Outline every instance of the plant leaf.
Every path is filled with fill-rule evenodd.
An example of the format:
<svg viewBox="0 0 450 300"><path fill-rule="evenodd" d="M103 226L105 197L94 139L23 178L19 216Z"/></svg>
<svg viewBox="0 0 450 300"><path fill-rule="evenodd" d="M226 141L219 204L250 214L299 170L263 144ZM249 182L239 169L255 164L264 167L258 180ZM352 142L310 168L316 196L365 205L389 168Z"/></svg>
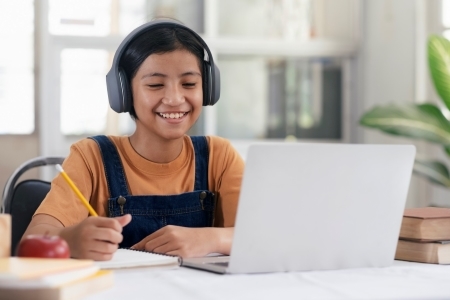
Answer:
<svg viewBox="0 0 450 300"><path fill-rule="evenodd" d="M423 104L419 105L413 104L392 104L384 106L377 106L364 114L360 120L360 124L367 127L375 128L390 134L403 136L417 139L421 139L446 146L450 146L450 122L444 116L438 107L432 104Z"/></svg>
<svg viewBox="0 0 450 300"><path fill-rule="evenodd" d="M433 81L435 87L437 92L448 109L450 109L450 41L441 36L433 35L428 38L428 60L430 71Z"/></svg>
<svg viewBox="0 0 450 300"><path fill-rule="evenodd" d="M445 148L444 146L444 151L449 157L450 155L450 146L446 146Z"/></svg>
<svg viewBox="0 0 450 300"><path fill-rule="evenodd" d="M426 178L430 181L436 184L449 188L450 186L450 177L449 172L445 164L438 161L433 161L424 159L420 159L416 158L414 166L414 173L418 175Z"/></svg>

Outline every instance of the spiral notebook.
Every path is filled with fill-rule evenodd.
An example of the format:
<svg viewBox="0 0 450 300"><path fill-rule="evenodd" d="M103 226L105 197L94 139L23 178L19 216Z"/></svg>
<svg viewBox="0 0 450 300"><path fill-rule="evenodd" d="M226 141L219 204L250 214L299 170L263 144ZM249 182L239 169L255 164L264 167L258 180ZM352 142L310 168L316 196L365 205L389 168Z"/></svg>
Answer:
<svg viewBox="0 0 450 300"><path fill-rule="evenodd" d="M100 261L94 262L102 269L119 269L124 268L147 267L154 267L175 268L179 267L181 263L181 258L177 256L171 256L163 254L156 253L123 248L117 250L114 254L112 259L108 261Z"/></svg>

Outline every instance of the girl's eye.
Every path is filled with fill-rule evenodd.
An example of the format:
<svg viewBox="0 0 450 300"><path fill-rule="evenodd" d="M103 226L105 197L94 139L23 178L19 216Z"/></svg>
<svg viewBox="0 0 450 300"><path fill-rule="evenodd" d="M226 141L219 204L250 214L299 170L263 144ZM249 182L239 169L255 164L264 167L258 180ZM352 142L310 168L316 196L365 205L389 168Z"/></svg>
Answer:
<svg viewBox="0 0 450 300"><path fill-rule="evenodd" d="M164 86L161 84L149 84L148 86L151 88L158 88Z"/></svg>
<svg viewBox="0 0 450 300"><path fill-rule="evenodd" d="M195 87L196 83L184 83L183 86L188 87Z"/></svg>

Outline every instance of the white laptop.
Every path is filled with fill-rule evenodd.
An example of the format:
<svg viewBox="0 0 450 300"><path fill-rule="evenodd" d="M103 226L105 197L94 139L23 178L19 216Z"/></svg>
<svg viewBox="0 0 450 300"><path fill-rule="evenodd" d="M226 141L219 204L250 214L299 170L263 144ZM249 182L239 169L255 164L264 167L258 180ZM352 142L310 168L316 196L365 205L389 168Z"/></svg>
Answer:
<svg viewBox="0 0 450 300"><path fill-rule="evenodd" d="M207 270L219 273L250 273L321 270L367 267L385 267L393 263L398 238L415 156L415 147L411 145L369 145L347 144L272 143L251 145L248 152L239 201L234 237L230 256L184 259L183 266Z"/></svg>

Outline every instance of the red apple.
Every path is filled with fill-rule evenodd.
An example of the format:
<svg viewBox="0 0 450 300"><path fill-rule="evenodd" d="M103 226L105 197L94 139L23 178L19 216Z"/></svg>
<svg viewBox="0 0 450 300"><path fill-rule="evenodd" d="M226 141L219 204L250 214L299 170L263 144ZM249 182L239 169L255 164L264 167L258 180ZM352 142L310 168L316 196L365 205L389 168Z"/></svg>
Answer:
<svg viewBox="0 0 450 300"><path fill-rule="evenodd" d="M58 236L40 235L29 235L20 241L16 252L17 256L22 257L28 257L51 258L70 258L70 250L68 245L66 241Z"/></svg>

